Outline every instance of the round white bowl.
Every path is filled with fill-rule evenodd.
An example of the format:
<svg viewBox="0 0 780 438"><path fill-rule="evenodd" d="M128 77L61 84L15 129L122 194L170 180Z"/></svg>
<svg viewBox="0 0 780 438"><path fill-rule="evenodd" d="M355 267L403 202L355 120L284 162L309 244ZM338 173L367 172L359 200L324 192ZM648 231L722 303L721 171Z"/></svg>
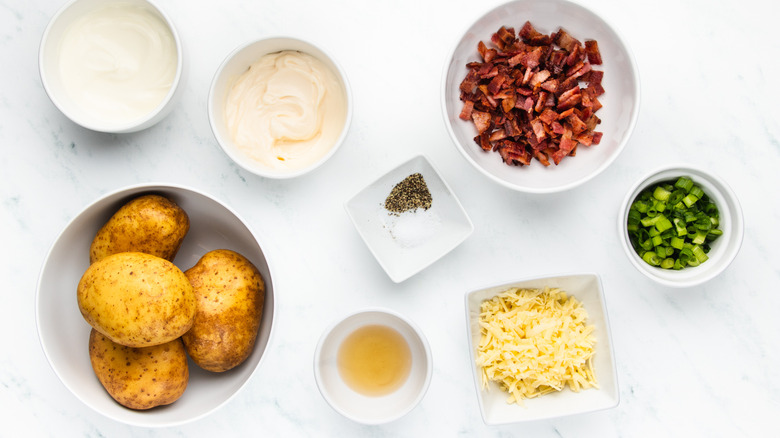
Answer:
<svg viewBox="0 0 780 438"><path fill-rule="evenodd" d="M142 184L121 189L103 196L86 207L66 226L53 244L43 264L38 283L36 299L36 323L42 348L54 372L68 389L82 402L99 413L111 419L134 426L157 427L179 425L205 416L225 404L240 391L257 371L271 338L276 309L275 301L274 276L268 255L257 236L235 212L215 198L191 188L166 184ZM248 258L260 270L265 282L265 299L262 319L254 350L245 362L232 370L222 373L207 372L189 360L190 379L187 388L181 398L172 404L145 411L130 410L115 402L99 382L92 369L88 352L88 340L91 327L83 318L76 303L76 290L79 280L89 264L89 246L97 231L119 207L131 199L145 193L157 193L170 198L186 211L190 220L190 228L174 261L183 271L192 266L209 250L223 248L235 250Z"/></svg>
<svg viewBox="0 0 780 438"><path fill-rule="evenodd" d="M479 172L501 185L519 191L530 193L548 193L564 191L579 186L602 172L617 158L629 139L638 118L640 98L640 86L637 66L628 46L617 30L598 15L582 5L565 0L517 0L496 7L478 19L463 33L447 59L442 78L441 103L446 127L457 149ZM604 63L593 68L604 72L603 86L606 91L599 99L604 106L595 113L603 121L595 130L604 133L599 145L577 147L576 157L567 157L557 165L544 166L535 160L528 166L511 166L504 163L497 152L484 152L474 141L477 131L472 121L465 121L459 118L463 103L460 99L460 84L467 74L466 63L481 60L477 48L479 41L485 41L488 47L491 36L502 26L513 27L518 30L529 20L539 32L548 34L562 28L581 41L592 39L597 40Z"/></svg>
<svg viewBox="0 0 780 438"><path fill-rule="evenodd" d="M427 390L432 376L432 357L429 345L421 330L410 320L391 310L378 308L370 308L350 314L329 327L320 338L314 356L314 373L319 390L324 398L332 408L344 416L358 423L373 425L388 423L402 417L409 412L421 401ZM394 329L401 334L409 345L412 355L412 364L410 374L405 383L395 391L387 395L373 397L360 394L349 387L340 375L337 364L337 354L340 346L347 336L359 328L367 325L384 325Z"/></svg>
<svg viewBox="0 0 780 438"><path fill-rule="evenodd" d="M184 73L184 57L181 39L170 17L151 0L72 0L63 6L51 19L44 32L39 50L39 71L43 87L51 101L65 116L82 127L99 132L116 133L127 133L139 131L151 127L166 117L177 103L183 91ZM60 59L59 46L68 27L83 16L95 10L112 4L113 3L140 5L148 8L158 15L169 28L174 38L177 52L177 67L173 82L166 96L157 107L142 117L125 121L111 121L103 120L84 110L69 97L60 77Z"/></svg>
<svg viewBox="0 0 780 438"><path fill-rule="evenodd" d="M282 179L297 177L310 172L319 167L332 157L342 145L348 134L353 112L352 94L346 74L332 56L314 44L300 39L282 36L264 38L249 42L237 48L226 57L214 75L209 92L208 113L212 132L220 147L230 159L244 169L257 175L269 178ZM339 78L346 102L346 115L343 128L340 135L328 151L320 159L306 167L294 170L273 169L254 160L235 144L225 123L225 102L235 80L253 64L265 55L286 50L299 51L307 54L319 60Z"/></svg>
<svg viewBox="0 0 780 438"><path fill-rule="evenodd" d="M735 258L742 244L744 232L744 220L742 210L736 194L721 178L711 172L698 167L681 164L673 164L660 167L641 177L628 191L621 205L618 216L618 230L622 247L632 265L647 277L664 286L681 288L695 286L711 280L726 269ZM628 213L633 202L641 191L659 182L676 180L679 176L688 176L701 188L718 207L720 218L719 228L724 232L719 238L712 242L708 260L695 267L686 267L680 270L664 269L650 265L640 258L630 242L627 229Z"/></svg>

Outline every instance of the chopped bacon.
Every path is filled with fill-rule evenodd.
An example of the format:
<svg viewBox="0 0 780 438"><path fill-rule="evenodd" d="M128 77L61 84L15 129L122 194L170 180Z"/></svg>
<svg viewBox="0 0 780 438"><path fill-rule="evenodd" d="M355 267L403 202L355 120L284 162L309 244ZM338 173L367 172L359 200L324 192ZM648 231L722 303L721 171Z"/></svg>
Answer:
<svg viewBox="0 0 780 438"><path fill-rule="evenodd" d="M477 129L480 134L484 133L490 126L491 117L490 113L479 111L474 110L472 113L472 119Z"/></svg>
<svg viewBox="0 0 780 438"><path fill-rule="evenodd" d="M467 120L471 119L471 115L473 110L474 104L474 102L470 100L466 100L464 103L463 108L459 116L461 120Z"/></svg>
<svg viewBox="0 0 780 438"><path fill-rule="evenodd" d="M473 122L479 134L473 139L484 151L497 151L507 165L529 165L533 158L548 167L551 161L557 165L564 157L576 155L578 145L592 146L600 143L603 134L594 130L601 121L595 114L602 106L598 98L604 93L602 71L593 70L593 65L600 65L602 61L597 41L586 39L584 44L561 28L551 34L540 33L530 22L526 22L516 33L513 27L502 26L487 43L480 41L476 47L482 60L467 63L468 72L460 85L460 98L464 103L459 118Z"/></svg>
<svg viewBox="0 0 780 438"><path fill-rule="evenodd" d="M580 41L574 38L563 29L559 29L558 32L554 33L553 36L554 42L559 46L565 51L570 53L581 45Z"/></svg>
<svg viewBox="0 0 780 438"><path fill-rule="evenodd" d="M595 65L602 65L602 60L600 52L597 41L593 40L585 40L585 50L589 63Z"/></svg>
<svg viewBox="0 0 780 438"><path fill-rule="evenodd" d="M519 32L519 36L522 38L523 42L533 45L541 45L546 46L550 45L552 40L550 36L543 34L539 33L529 21L526 21L523 26Z"/></svg>

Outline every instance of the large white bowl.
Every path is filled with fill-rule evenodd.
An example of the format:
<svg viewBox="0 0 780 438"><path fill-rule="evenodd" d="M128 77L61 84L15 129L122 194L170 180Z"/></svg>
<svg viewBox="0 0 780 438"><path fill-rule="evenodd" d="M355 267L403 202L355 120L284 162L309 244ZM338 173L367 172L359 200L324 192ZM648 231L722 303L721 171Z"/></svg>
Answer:
<svg viewBox="0 0 780 438"><path fill-rule="evenodd" d="M152 0L72 0L63 6L51 19L44 32L39 51L39 70L43 87L53 104L68 118L79 125L91 130L110 133L126 133L139 131L151 127L166 117L176 105L185 87L183 87L185 69L183 48L180 37L170 17ZM169 28L175 41L177 53L177 68L171 88L161 103L149 113L134 120L120 121L110 121L99 119L93 114L84 110L69 97L60 77L60 54L59 47L65 33L70 25L85 15L97 9L109 6L113 3L139 5L149 9L159 16Z"/></svg>
<svg viewBox="0 0 780 438"><path fill-rule="evenodd" d="M484 422L490 425L505 424L546 419L612 408L619 404L619 391L612 339L602 283L598 275L590 273L582 273L531 278L487 287L468 292L465 296L465 302L469 355L480 408ZM580 301L588 314L587 324L594 326L594 335L596 339L593 363L596 379L599 387L574 392L568 389L524 401L524 405L507 404L508 393L500 389L497 383L491 382L488 389L482 389L480 371L476 364L476 350L481 338L479 319L481 302L490 299L510 288L527 288L528 289L559 288Z"/></svg>
<svg viewBox="0 0 780 438"><path fill-rule="evenodd" d="M547 193L563 191L580 185L602 172L617 158L629 139L638 118L640 98L640 86L637 66L628 46L617 30L598 15L584 6L565 0L516 0L494 8L472 24L458 41L447 60L443 73L441 101L445 124L452 139L460 153L480 172L505 187L528 193ZM489 38L502 26L513 27L518 30L529 20L539 32L549 34L562 27L574 37L581 40L596 39L603 59L603 64L594 68L604 72L603 86L607 92L598 98L604 106L595 114L603 121L595 130L604 133L600 145L578 147L576 157L566 157L559 165L551 164L548 168L535 160L528 166L510 166L504 163L498 153L483 151L473 140L477 133L473 123L459 118L463 103L460 99L460 84L467 74L467 63L481 59L477 50L478 42L485 41L490 47Z"/></svg>
<svg viewBox="0 0 780 438"><path fill-rule="evenodd" d="M314 374L320 393L332 408L347 418L359 423L374 425L391 422L407 414L421 401L427 391L432 375L432 355L428 342L421 330L409 319L389 309L375 308L368 308L350 314L331 325L322 335L315 350L314 361ZM411 351L412 363L409 377L398 389L387 395L373 397L360 394L349 387L340 375L337 363L338 350L345 338L356 330L367 325L383 325L394 329L404 337Z"/></svg>
<svg viewBox="0 0 780 438"><path fill-rule="evenodd" d="M41 346L53 370L67 388L81 401L102 415L120 422L139 426L156 427L177 425L203 417L225 404L244 387L258 368L271 338L276 309L274 291L274 277L268 255L257 236L235 212L215 198L191 188L166 184L142 184L121 189L103 196L89 205L66 226L52 246L43 264L38 283L36 302L36 320ZM190 220L190 229L174 261L183 271L194 265L206 251L223 248L234 250L248 258L259 270L264 278L266 290L262 320L254 350L245 362L232 370L222 373L212 373L201 369L190 360L189 364L190 378L187 388L182 397L171 405L140 411L125 408L113 400L97 379L91 366L88 350L88 340L91 327L82 317L76 301L77 284L89 264L89 247L96 232L120 206L135 197L147 193L156 193L170 198L186 211Z"/></svg>
<svg viewBox="0 0 780 438"><path fill-rule="evenodd" d="M670 287L692 287L711 280L725 270L737 256L743 240L744 230L744 218L737 196L724 180L711 172L696 166L681 164L669 164L651 171L639 178L627 192L622 202L618 215L618 231L621 244L631 264L645 276L662 285ZM682 176L688 176L703 190L716 205L719 211L719 227L724 233L710 244L711 248L708 254L708 260L695 267L687 267L680 270L664 269L647 264L635 251L629 239L627 228L628 213L634 200L642 191L650 186L663 181L673 181Z"/></svg>
<svg viewBox="0 0 780 438"><path fill-rule="evenodd" d="M215 139L226 155L242 168L263 177L281 179L291 178L306 174L321 166L333 156L342 145L348 134L353 112L352 95L346 73L331 55L313 43L296 38L280 36L257 39L238 47L227 56L217 70L211 84L209 92L208 107L209 122ZM225 123L225 103L234 81L254 63L265 55L286 50L297 51L305 53L319 60L337 76L343 90L347 112L341 134L327 152L317 161L303 168L294 170L274 169L264 165L253 159L235 144Z"/></svg>

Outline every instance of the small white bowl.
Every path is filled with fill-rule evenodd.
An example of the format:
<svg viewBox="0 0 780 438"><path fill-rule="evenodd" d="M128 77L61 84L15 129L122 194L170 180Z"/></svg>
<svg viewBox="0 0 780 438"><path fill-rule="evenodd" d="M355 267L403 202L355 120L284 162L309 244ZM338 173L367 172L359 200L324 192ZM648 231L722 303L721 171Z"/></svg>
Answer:
<svg viewBox="0 0 780 438"><path fill-rule="evenodd" d="M180 37L170 17L151 0L72 0L62 7L51 19L44 32L39 51L39 70L43 87L52 102L65 116L82 127L99 132L116 133L127 133L139 131L151 127L166 117L177 103L183 91L184 55ZM172 34L176 48L176 70L170 90L160 103L152 110L142 116L126 120L107 119L99 113L82 107L71 98L61 77L60 62L60 45L64 36L71 25L86 15L102 8L110 7L115 4L140 6L154 14L166 24Z"/></svg>
<svg viewBox="0 0 780 438"><path fill-rule="evenodd" d="M340 414L358 423L373 425L388 423L402 417L412 410L423 398L431 381L433 365L430 347L422 331L410 320L392 310L377 308L369 308L350 314L331 325L322 335L315 350L314 361L314 374L320 392L329 405ZM356 330L367 325L382 325L392 328L402 335L411 350L412 361L410 374L406 381L394 392L381 396L366 396L350 388L341 376L337 364L338 351L343 341Z"/></svg>
<svg viewBox="0 0 780 438"><path fill-rule="evenodd" d="M457 149L478 171L499 184L518 191L530 193L548 193L564 191L579 186L602 172L618 157L628 141L638 118L640 98L640 84L637 66L626 42L615 29L601 17L584 6L565 0L516 0L501 5L488 12L471 25L458 41L447 59L442 78L441 103L446 127ZM604 106L595 113L603 121L595 130L604 133L599 145L578 147L576 157L567 157L557 165L544 166L534 159L529 166L511 166L504 163L497 152L484 152L474 141L477 131L473 123L459 119L463 104L460 98L460 84L467 74L466 63L481 60L477 48L478 43L485 40L487 45L492 35L502 26L513 27L518 30L529 20L539 32L548 34L562 28L581 41L588 39L597 40L604 64L593 68L604 72L603 85L606 91L599 99Z"/></svg>
<svg viewBox="0 0 780 438"><path fill-rule="evenodd" d="M724 180L711 172L698 167L681 164L672 164L660 167L639 178L628 191L621 205L618 216L618 230L622 247L632 265L647 277L664 286L681 288L695 286L710 280L725 270L737 256L743 240L744 230L744 218L737 196ZM723 231L722 235L711 243L711 249L708 254L708 260L695 267L687 267L679 270L665 269L647 264L635 251L628 237L627 225L628 213L635 198L646 188L659 182L676 180L679 176L688 176L703 190L718 207L720 218L719 228Z"/></svg>
<svg viewBox="0 0 780 438"><path fill-rule="evenodd" d="M373 255L392 280L397 283L405 280L430 265L463 242L474 230L473 224L457 198L432 164L424 155L418 155L394 168L359 192L344 205L353 224ZM384 208L385 200L395 185L414 173L421 173L432 196L432 204L429 210L392 214Z"/></svg>
<svg viewBox="0 0 780 438"><path fill-rule="evenodd" d="M142 184L128 187L106 194L83 209L64 229L53 244L43 264L38 283L36 299L36 323L42 348L54 372L75 397L97 412L113 420L132 425L146 427L165 427L183 424L204 417L224 405L244 387L258 369L271 339L276 310L275 300L274 275L267 252L257 236L235 212L215 198L191 188L167 184ZM89 264L89 247L98 229L126 202L144 193L156 193L170 198L186 211L190 220L190 228L174 261L183 271L194 265L205 252L214 249L231 249L244 255L258 268L264 279L266 288L263 315L254 350L244 363L229 371L217 374L206 371L189 361L189 383L182 397L170 405L145 411L138 411L125 408L112 399L95 376L88 353L88 339L91 328L81 315L76 302L76 291L79 280Z"/></svg>
<svg viewBox="0 0 780 438"><path fill-rule="evenodd" d="M538 277L482 288L469 292L465 296L466 320L471 367L482 417L485 423L491 425L505 424L546 419L613 408L619 404L619 391L612 338L602 284L599 275L590 273ZM568 389L524 401L524 405L507 404L508 393L500 389L496 382L490 382L488 390L482 389L480 371L476 365L476 350L481 338L479 319L481 302L490 299L511 287L531 289L559 288L580 301L588 314L587 324L594 326L594 334L596 341L593 362L596 380L599 387L574 392Z"/></svg>
<svg viewBox="0 0 780 438"><path fill-rule="evenodd" d="M346 74L333 57L315 44L296 38L281 36L263 38L249 42L237 48L227 56L217 70L211 83L208 102L208 112L211 129L220 147L230 159L246 170L263 177L281 179L296 177L310 172L319 167L337 152L347 136L351 122L353 109L352 94ZM323 63L338 79L345 100L346 114L340 135L325 154L315 162L299 169L274 169L255 160L237 146L228 130L225 117L225 105L232 86L237 78L248 70L250 66L265 55L287 50L297 51L310 55Z"/></svg>

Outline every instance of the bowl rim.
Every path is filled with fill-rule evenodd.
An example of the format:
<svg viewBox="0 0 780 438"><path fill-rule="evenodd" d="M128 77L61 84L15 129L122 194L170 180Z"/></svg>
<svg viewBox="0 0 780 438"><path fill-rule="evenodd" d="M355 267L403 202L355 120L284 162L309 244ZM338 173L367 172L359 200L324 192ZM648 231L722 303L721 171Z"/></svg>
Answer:
<svg viewBox="0 0 780 438"><path fill-rule="evenodd" d="M157 117L167 113L171 107L183 80L185 59L182 39L171 17L155 0L133 0L133 2L145 3L155 11L161 17L172 34L177 52L177 66L171 86L164 98L155 108L143 116L123 123L109 123L105 124L74 115L67 110L67 106L62 103L65 98L58 94L49 81L49 75L54 73L47 73L45 69L45 61L47 49L54 49L48 47L50 34L53 28L64 13L76 4L86 0L69 0L66 4L62 5L51 17L45 28L40 41L38 51L38 71L42 86L46 94L57 109L71 121L85 128L96 132L113 133L117 134L134 132L145 129L151 126ZM109 0L99 7L107 6L111 3L127 3L127 0Z"/></svg>
<svg viewBox="0 0 780 438"><path fill-rule="evenodd" d="M319 168L333 156L345 142L350 131L354 109L353 93L346 71L330 51L311 41L300 37L283 34L276 34L247 40L233 48L222 60L214 73L209 87L207 101L207 113L212 134L220 150L233 162L241 168L256 175L271 179L290 179L307 174ZM266 41L287 41L311 47L322 53L335 68L334 72L342 82L344 86L346 111L345 118L341 133L327 153L317 161L303 168L288 172L281 172L270 169L265 169L261 166L251 166L248 158L226 146L223 140L233 142L229 139L223 139L217 128L214 114L216 105L214 93L225 69L236 55L254 45Z"/></svg>
<svg viewBox="0 0 780 438"><path fill-rule="evenodd" d="M450 63L462 39L476 23L497 10L516 3L532 3L539 0L511 0L490 8L477 18L468 23L458 35L446 55L440 82L440 96L441 114L447 131L452 143L459 152L476 170L501 186L520 192L535 194L546 194L564 192L584 184L599 175L619 157L631 138L636 126L641 108L641 83L637 61L622 32L592 6L571 0L553 0L559 3L572 5L586 10L603 21L606 25L617 37L617 42L625 51L633 80L636 85L633 96L632 114L628 124L626 134L614 152L592 172L584 177L566 184L550 187L543 187L537 188L520 186L497 177L474 161L470 155L464 150L466 146L461 144L449 120L447 105L447 76L450 69Z"/></svg>
<svg viewBox="0 0 780 438"><path fill-rule="evenodd" d="M618 211L617 224L620 243L630 263L641 273L648 278L664 286L675 288L686 288L700 285L709 281L721 274L734 260L739 252L744 239L744 215L738 197L731 187L717 174L700 166L684 163L668 163L656 167L642 174L630 187L625 194ZM734 233L729 233L728 242L732 244L723 254L723 262L716 268L705 270L703 275L694 276L688 279L667 279L656 274L663 269L649 265L640 260L629 241L626 228L626 222L629 208L634 199L638 196L639 192L658 181L649 182L661 174L673 171L678 174L694 173L693 177L694 181L704 179L726 200L728 205L724 206L718 205L719 210L731 206L728 210L732 220ZM662 270L666 273L673 273L678 271Z"/></svg>
<svg viewBox="0 0 780 438"><path fill-rule="evenodd" d="M323 398L329 406L344 417L361 424L370 425L378 425L390 423L403 417L414 409L424 398L430 386L433 372L433 360L431 348L426 336L418 325L409 318L396 311L386 307L376 306L370 306L356 309L336 318L325 327L317 342L313 358L313 369L317 388ZM368 421L353 415L334 402L324 388L323 378L320 368L320 360L322 356L324 344L336 327L353 317L365 313L380 313L389 315L408 325L412 329L423 348L425 355L426 363L425 378L414 400L394 415L384 417L375 421Z"/></svg>
<svg viewBox="0 0 780 438"><path fill-rule="evenodd" d="M256 232L241 215L222 201L208 193L190 186L166 182L147 182L128 185L115 189L98 196L83 207L63 226L48 248L37 278L34 303L36 338L50 368L57 378L70 393L83 404L104 417L115 421L133 426L155 428L172 427L190 423L208 416L225 406L239 394L256 375L271 348L275 338L277 316L278 310L278 277L268 254L268 244L260 245L266 241L261 240ZM200 414L186 419L155 424L151 424L112 417L105 414L95 405L84 399L63 377L58 367L55 366L52 356L42 336L41 299L41 285L54 248L60 240L60 236L91 208L109 198L127 192L139 193L146 190L152 191L160 189L173 189L187 191L205 197L222 206L240 222L244 225L262 250L273 286L273 296L274 304L271 310L271 323L265 348L260 357L257 364L242 383L225 400Z"/></svg>
<svg viewBox="0 0 780 438"><path fill-rule="evenodd" d="M619 405L620 401L620 389L615 347L607 304L607 298L603 281L600 275L594 271L583 270L534 275L502 280L485 284L477 288L473 287L464 292L464 308L468 353L472 378L482 419L486 425L502 425L515 424L554 419L611 409ZM609 362L612 370L609 380L614 384L614 396L612 402L586 411L547 415L534 418L493 421L489 418L484 399L484 392L481 386L479 371L476 361L475 351L476 345L473 344L472 321L470 310L470 303L472 296L488 290L497 290L490 296L495 296L504 290L520 283L533 282L564 278L578 278L576 277L591 279L597 284L599 306L603 316L604 334L603 339L596 343L607 343L610 356ZM582 301L582 299L567 289L566 294ZM588 317L592 319L593 311L588 309ZM604 375L598 378L603 382Z"/></svg>

